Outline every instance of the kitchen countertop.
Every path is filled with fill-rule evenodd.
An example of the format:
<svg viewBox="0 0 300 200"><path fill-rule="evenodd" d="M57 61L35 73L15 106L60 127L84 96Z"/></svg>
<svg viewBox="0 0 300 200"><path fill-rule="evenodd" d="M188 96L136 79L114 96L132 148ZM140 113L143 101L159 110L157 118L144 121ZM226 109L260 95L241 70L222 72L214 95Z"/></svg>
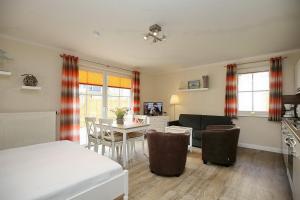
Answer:
<svg viewBox="0 0 300 200"><path fill-rule="evenodd" d="M282 123L286 124L287 126L298 140L300 143L300 124L298 125L298 129L294 124L294 120L285 118L282 120Z"/></svg>

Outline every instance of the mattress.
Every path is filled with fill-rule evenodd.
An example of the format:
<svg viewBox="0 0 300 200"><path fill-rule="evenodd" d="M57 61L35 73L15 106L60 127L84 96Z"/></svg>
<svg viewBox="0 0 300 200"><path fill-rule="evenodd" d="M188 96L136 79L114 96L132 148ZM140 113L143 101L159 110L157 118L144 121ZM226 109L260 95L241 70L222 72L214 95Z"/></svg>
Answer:
<svg viewBox="0 0 300 200"><path fill-rule="evenodd" d="M4 150L0 151L0 199L6 200L48 199L65 199L107 180L122 173L122 168L118 163L113 161L106 157L99 155L92 151L86 149L78 144L67 141L59 141L55 142L41 144L23 147Z"/></svg>

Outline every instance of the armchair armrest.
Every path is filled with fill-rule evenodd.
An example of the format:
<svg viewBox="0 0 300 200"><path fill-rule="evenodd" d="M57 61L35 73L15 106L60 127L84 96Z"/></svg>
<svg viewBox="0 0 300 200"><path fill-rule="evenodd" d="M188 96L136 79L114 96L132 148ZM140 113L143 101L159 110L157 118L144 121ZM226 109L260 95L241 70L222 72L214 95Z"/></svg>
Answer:
<svg viewBox="0 0 300 200"><path fill-rule="evenodd" d="M179 120L175 120L177 121L170 121L168 122L168 126L181 126L179 122Z"/></svg>

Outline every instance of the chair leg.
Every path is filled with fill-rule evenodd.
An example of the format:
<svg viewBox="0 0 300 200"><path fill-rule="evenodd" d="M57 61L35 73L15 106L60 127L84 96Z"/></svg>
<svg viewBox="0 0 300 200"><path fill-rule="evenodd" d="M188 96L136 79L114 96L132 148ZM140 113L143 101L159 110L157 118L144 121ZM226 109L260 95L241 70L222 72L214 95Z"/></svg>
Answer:
<svg viewBox="0 0 300 200"><path fill-rule="evenodd" d="M133 157L135 150L135 143L134 139L131 143L131 156Z"/></svg>
<svg viewBox="0 0 300 200"><path fill-rule="evenodd" d="M94 150L97 154L98 152L98 144L99 143L95 142L94 146Z"/></svg>
<svg viewBox="0 0 300 200"><path fill-rule="evenodd" d="M114 159L115 149L115 144L112 144L112 148L111 146L112 150L112 159Z"/></svg>
<svg viewBox="0 0 300 200"><path fill-rule="evenodd" d="M102 155L104 155L105 151L105 145L102 144Z"/></svg>
<svg viewBox="0 0 300 200"><path fill-rule="evenodd" d="M144 150L144 138L142 141L142 153L144 154L145 153Z"/></svg>
<svg viewBox="0 0 300 200"><path fill-rule="evenodd" d="M91 143L89 139L88 141L88 149L90 149L91 145Z"/></svg>
<svg viewBox="0 0 300 200"><path fill-rule="evenodd" d="M119 156L119 146L116 146L116 157L118 160Z"/></svg>
<svg viewBox="0 0 300 200"><path fill-rule="evenodd" d="M127 154L126 154L128 159L127 159L128 161L131 156L130 153L131 149L130 151L131 145L131 141L129 141L128 143L127 141L126 147L123 148L126 148ZM123 159L125 159L124 157Z"/></svg>

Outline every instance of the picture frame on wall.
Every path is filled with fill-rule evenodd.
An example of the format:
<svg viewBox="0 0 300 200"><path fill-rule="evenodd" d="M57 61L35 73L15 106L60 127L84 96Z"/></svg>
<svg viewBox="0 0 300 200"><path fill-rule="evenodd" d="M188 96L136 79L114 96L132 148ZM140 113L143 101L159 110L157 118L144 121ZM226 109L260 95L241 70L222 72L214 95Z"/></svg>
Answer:
<svg viewBox="0 0 300 200"><path fill-rule="evenodd" d="M193 81L188 81L188 89L199 89L200 87L200 80L191 80Z"/></svg>

